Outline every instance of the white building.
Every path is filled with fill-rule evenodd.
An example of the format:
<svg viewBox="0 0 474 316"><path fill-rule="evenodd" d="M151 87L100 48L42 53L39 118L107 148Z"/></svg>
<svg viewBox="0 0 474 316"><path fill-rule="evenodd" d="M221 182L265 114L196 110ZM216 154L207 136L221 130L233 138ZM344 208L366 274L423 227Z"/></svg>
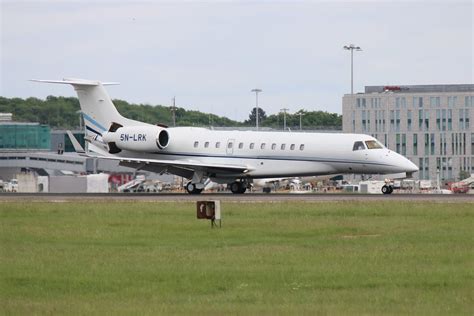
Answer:
<svg viewBox="0 0 474 316"><path fill-rule="evenodd" d="M451 85L418 85L396 86L365 86L365 93L347 94L343 96L343 131L349 133L358 133L369 134L375 137L391 149L405 156L420 167L420 171L413 176L418 179L436 179L438 170L442 181L457 180L474 172L474 84L455 84Z"/></svg>
<svg viewBox="0 0 474 316"><path fill-rule="evenodd" d="M0 113L0 122L10 122L12 121L13 115L12 113Z"/></svg>

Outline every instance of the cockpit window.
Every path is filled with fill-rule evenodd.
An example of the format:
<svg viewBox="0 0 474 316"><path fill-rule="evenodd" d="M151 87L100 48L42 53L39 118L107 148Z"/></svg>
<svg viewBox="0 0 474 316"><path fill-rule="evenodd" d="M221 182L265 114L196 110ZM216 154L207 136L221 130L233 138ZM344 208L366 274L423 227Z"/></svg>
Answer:
<svg viewBox="0 0 474 316"><path fill-rule="evenodd" d="M353 146L353 151L360 150L364 150L366 149L363 142L361 141L356 141Z"/></svg>
<svg viewBox="0 0 474 316"><path fill-rule="evenodd" d="M365 143L368 149L382 149L383 147L380 143L374 140L369 140L371 141L366 141Z"/></svg>

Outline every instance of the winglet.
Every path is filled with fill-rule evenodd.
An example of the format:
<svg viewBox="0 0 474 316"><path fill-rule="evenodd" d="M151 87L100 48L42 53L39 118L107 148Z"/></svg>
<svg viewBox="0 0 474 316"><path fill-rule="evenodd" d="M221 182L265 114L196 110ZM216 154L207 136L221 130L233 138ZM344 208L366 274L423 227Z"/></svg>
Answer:
<svg viewBox="0 0 474 316"><path fill-rule="evenodd" d="M70 130L67 130L67 133L75 150L78 154L85 154L85 151L78 141L75 137Z"/></svg>

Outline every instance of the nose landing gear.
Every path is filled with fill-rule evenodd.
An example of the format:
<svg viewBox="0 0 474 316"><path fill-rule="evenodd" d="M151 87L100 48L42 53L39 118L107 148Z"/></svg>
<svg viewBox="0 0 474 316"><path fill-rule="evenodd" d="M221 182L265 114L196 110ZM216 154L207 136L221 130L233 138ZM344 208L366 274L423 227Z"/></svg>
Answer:
<svg viewBox="0 0 474 316"><path fill-rule="evenodd" d="M393 191L393 182L389 179L385 179L385 183L382 187L381 190L383 194L391 194Z"/></svg>
<svg viewBox="0 0 474 316"><path fill-rule="evenodd" d="M383 194L391 194L393 191L393 187L391 185L387 185L387 184L381 187L383 188L381 190Z"/></svg>

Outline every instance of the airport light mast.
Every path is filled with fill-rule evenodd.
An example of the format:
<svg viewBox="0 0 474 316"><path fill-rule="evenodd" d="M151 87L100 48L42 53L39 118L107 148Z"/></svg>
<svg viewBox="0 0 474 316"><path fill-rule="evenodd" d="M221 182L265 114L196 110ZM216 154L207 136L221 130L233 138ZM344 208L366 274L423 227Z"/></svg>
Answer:
<svg viewBox="0 0 474 316"><path fill-rule="evenodd" d="M251 92L255 92L256 96L256 129L258 132L259 128L259 115L258 98L258 93L262 92L263 90L256 88L254 89L252 89Z"/></svg>
<svg viewBox="0 0 474 316"><path fill-rule="evenodd" d="M289 112L289 109L287 108L282 108L284 109L279 110L283 112L284 118L284 129L282 130L286 130L286 114L288 110Z"/></svg>
<svg viewBox="0 0 474 316"><path fill-rule="evenodd" d="M362 51L361 47L357 46L353 45L355 44L351 44L349 45L345 45L343 48L346 50L350 50L351 52L351 97L353 94L353 52L354 50L358 51Z"/></svg>
<svg viewBox="0 0 474 316"><path fill-rule="evenodd" d="M173 125L175 128L176 124L176 110L175 101L175 97L172 98L173 104L171 111L172 109L172 119Z"/></svg>
<svg viewBox="0 0 474 316"><path fill-rule="evenodd" d="M300 109L299 116L300 130L301 132L302 128L302 115L304 114L302 109L301 111Z"/></svg>
<svg viewBox="0 0 474 316"><path fill-rule="evenodd" d="M351 95L350 99L353 106L354 105L353 90L353 52L354 50L358 51L362 51L361 47L360 46L356 46L353 44L349 44L351 45L345 45L343 48L343 49L348 50L350 50L351 54ZM353 176L353 179L355 179L355 173ZM365 178L364 177L362 174L361 179Z"/></svg>

